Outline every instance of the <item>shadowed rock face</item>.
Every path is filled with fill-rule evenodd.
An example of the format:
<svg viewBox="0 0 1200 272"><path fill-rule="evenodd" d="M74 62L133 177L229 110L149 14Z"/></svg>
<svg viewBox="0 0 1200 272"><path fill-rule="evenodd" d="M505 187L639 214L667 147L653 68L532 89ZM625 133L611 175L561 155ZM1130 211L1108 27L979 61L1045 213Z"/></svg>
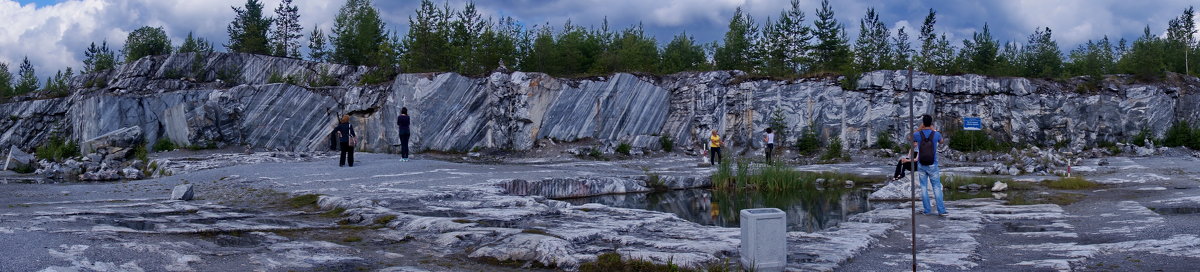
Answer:
<svg viewBox="0 0 1200 272"><path fill-rule="evenodd" d="M854 90L844 90L834 79L768 80L742 81L743 73L736 71L682 73L660 77L624 74L584 79L554 78L541 73L497 72L481 79L452 74L402 74L386 85L356 85L369 68L245 54L214 53L209 55L186 53L144 58L108 71L80 76L73 79L74 92L70 97L40 100L24 98L0 106L0 113L10 116L0 121L0 146L15 145L28 150L59 132L81 141L134 125L141 128L148 144L165 137L180 145L245 145L262 148L301 151L326 149L327 137L340 114L350 114L360 138L358 149L379 152L398 151L396 120L400 107L408 107L413 119L413 150L468 151L475 148L529 149L541 138L571 141L588 138L650 146L659 135L669 137L681 148L699 147L711 129L718 129L734 151L760 147L759 136L777 114L788 126L779 139L789 145L802 130L812 125L823 138L839 138L847 148L861 148L874 144L880 131L902 140L908 123L907 72L877 71L864 74ZM1075 92L1076 84L1023 78L992 78L976 75L940 76L918 73L913 78L917 114L936 113L939 127L960 126L959 117L978 116L996 140L1048 145L1066 141L1076 148L1100 141L1121 142L1144 128L1160 136L1175 121L1200 121L1200 79L1176 76L1164 83L1140 84L1116 77L1104 82L1098 90ZM291 77L294 84L273 83Z"/></svg>

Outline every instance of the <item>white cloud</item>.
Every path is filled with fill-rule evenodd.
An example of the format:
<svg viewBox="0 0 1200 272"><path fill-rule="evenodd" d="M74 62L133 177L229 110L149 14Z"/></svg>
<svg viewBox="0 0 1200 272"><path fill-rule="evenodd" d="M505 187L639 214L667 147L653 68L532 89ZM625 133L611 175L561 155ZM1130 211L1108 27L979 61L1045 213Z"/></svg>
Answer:
<svg viewBox="0 0 1200 272"><path fill-rule="evenodd" d="M190 30L219 46L227 41L226 27L234 14L229 6L242 6L246 0L67 0L48 6L22 5L11 0L0 0L0 17L7 20L0 30L0 59L14 69L23 56L28 56L38 70L40 80L67 66L80 68L84 50L89 43L107 40L111 48L120 49L128 32L142 26L162 26L177 46ZM852 1L831 1L837 18L846 28L848 36L856 37L858 21L868 7L875 7L885 22L890 22L893 33L897 27L905 26L914 39L929 8L938 10L938 32L945 32L956 44L988 22L995 37L1000 40L1024 42L1036 27L1050 27L1063 50L1068 51L1077 44L1108 35L1113 39L1138 37L1147 24L1154 33L1162 33L1169 19L1176 17L1195 0L1164 0L1149 4L1139 1L1109 0L1066 0L1051 2L1035 0L993 1L962 1L940 0L897 1L856 0ZM577 25L598 26L607 17L611 29L618 30L641 22L663 44L680 31L686 31L702 43L720 39L735 8L740 6L760 23L790 7L787 0L482 0L475 3L482 14L494 19L510 16L529 26L548 22L556 28L569 19ZM336 0L296 0L306 36L314 24L328 33L335 15L344 1ZM415 0L394 1L376 0L376 4L389 28L403 34L407 29L407 19L420 2ZM800 4L810 25L821 1L803 0ZM280 0L263 0L266 14L272 14ZM460 9L467 0L447 0L451 8ZM445 0L432 0L440 7Z"/></svg>
<svg viewBox="0 0 1200 272"><path fill-rule="evenodd" d="M226 26L235 14L230 7L244 5L244 0L212 0L200 1L178 0L70 0L47 6L24 5L8 0L2 0L0 4L0 18L6 18L8 22L0 31L0 60L15 69L24 56L28 56L42 80L56 71L70 66L77 70L82 67L83 51L90 43L107 40L110 47L117 51L121 48L128 33L142 26L162 26L177 47L190 31L213 42L219 47L226 41ZM294 2L300 8L302 25L307 29L317 24L328 30L341 1L327 0L318 1L302 0ZM265 0L264 13L271 17L280 0Z"/></svg>

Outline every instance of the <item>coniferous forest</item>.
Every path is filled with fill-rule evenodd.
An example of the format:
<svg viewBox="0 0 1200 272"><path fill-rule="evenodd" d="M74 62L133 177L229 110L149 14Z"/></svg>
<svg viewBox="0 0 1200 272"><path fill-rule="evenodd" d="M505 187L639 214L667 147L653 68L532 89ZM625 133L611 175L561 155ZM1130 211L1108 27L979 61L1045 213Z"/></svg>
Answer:
<svg viewBox="0 0 1200 272"><path fill-rule="evenodd" d="M980 30L962 41L952 41L938 27L938 11L930 8L919 29L889 29L884 22L895 18L883 18L872 7L864 11L857 34L852 40L844 22L838 21L828 0L815 10L803 10L797 0L779 14L756 19L739 8L733 12L722 39L710 42L698 41L686 32L677 33L670 41L660 41L645 32L643 25L614 26L607 23L585 26L568 21L561 25L533 24L510 18L486 18L471 2L459 7L423 0L410 17L406 35L387 25L371 0L347 0L337 12L332 29L300 26L301 11L289 0L270 10L257 0L248 0L243 6L231 7L234 18L227 26L228 42L220 45L189 33L183 43L174 46L161 26L145 26L130 32L122 48L111 48L108 41L97 41L82 50L85 56L80 73L105 70L142 57L173 53L226 51L308 59L314 61L379 67L384 76L417 72L455 72L467 75L483 75L503 65L508 69L570 77L602 75L619 72L665 74L689 71L740 70L754 76L785 78L828 76L844 76L844 82L852 82L862 73L877 70L910 68L934 74L971 74L1058 79L1083 77L1094 86L1107 74L1129 74L1142 81L1156 81L1169 72L1195 75L1200 65L1189 59L1199 55L1193 7L1188 7L1166 25L1164 36L1160 26L1145 26L1143 35L1131 41L1101 36L1072 48L1061 48L1054 38L1054 30L1047 27L1032 29L1027 39L1003 41L993 37L987 22L980 22ZM0 96L6 98L40 90L61 94L69 91L69 79L77 72L70 67L42 81L35 77L35 65L26 58L12 72L10 64L0 62Z"/></svg>

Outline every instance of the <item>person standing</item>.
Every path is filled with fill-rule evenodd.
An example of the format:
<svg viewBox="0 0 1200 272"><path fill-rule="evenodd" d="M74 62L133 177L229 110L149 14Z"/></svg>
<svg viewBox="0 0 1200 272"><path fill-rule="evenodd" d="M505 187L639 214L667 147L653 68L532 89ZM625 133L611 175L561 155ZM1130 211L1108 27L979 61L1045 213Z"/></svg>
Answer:
<svg viewBox="0 0 1200 272"><path fill-rule="evenodd" d="M909 158L913 157L912 154L913 150L918 151L917 160L918 162L917 169L919 180L921 187L921 197L924 210L922 214L931 214L931 210L929 196L929 191L932 190L935 197L937 211L939 216L947 216L943 201L943 187L940 180L940 174L937 156L937 146L943 143L944 139L941 133L933 128L933 118L929 115L923 115L920 128L912 134L913 144L913 148L909 154Z"/></svg>
<svg viewBox="0 0 1200 272"><path fill-rule="evenodd" d="M397 122L400 142L401 148L401 161L409 161L409 142L411 134L410 127L410 123L411 121L406 107L401 107L400 114L397 118Z"/></svg>
<svg viewBox="0 0 1200 272"><path fill-rule="evenodd" d="M353 167L354 161L354 151L353 149L356 143L356 134L350 122L350 115L343 115L341 118L339 123L335 130L337 135L340 148L339 163L339 167L346 166L348 161L349 167Z"/></svg>
<svg viewBox="0 0 1200 272"><path fill-rule="evenodd" d="M766 164L771 164L772 159L772 155L774 148L774 143L775 135L773 129L769 127L765 129L765 134L763 140L766 146L765 152L766 160Z"/></svg>
<svg viewBox="0 0 1200 272"><path fill-rule="evenodd" d="M721 147L722 145L721 138L718 134L717 130L713 129L711 133L709 144L710 150L710 164L715 166L721 162Z"/></svg>

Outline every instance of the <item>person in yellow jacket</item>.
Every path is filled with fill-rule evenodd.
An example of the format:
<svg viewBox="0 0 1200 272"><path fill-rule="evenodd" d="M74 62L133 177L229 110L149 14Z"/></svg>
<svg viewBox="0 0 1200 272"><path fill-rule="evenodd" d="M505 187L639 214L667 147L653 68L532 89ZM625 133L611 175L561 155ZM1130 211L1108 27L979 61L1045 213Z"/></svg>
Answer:
<svg viewBox="0 0 1200 272"><path fill-rule="evenodd" d="M717 130L713 130L709 140L710 154L710 164L714 166L718 164L721 160L721 149L722 145L721 138L718 134Z"/></svg>

